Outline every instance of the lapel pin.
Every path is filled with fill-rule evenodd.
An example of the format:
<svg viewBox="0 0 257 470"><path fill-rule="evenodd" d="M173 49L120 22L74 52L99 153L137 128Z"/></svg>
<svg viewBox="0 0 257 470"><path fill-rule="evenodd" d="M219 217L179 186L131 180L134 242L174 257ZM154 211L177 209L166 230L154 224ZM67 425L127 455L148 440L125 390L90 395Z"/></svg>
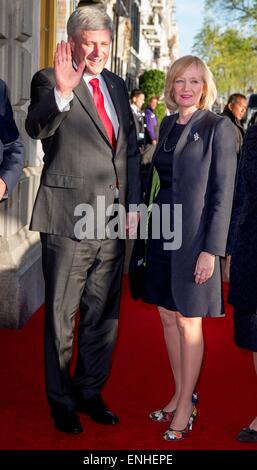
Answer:
<svg viewBox="0 0 257 470"><path fill-rule="evenodd" d="M194 141L200 140L199 139L199 135L196 131L193 135L193 137Z"/></svg>

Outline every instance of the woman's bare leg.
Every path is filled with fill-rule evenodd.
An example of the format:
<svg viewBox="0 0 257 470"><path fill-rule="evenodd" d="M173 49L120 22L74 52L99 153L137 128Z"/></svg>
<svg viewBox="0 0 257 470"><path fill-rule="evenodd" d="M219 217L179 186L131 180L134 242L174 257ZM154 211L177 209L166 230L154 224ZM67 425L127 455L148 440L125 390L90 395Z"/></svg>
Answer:
<svg viewBox="0 0 257 470"><path fill-rule="evenodd" d="M176 316L176 312L166 309L162 307L158 307L158 308L163 326L164 334L165 341L170 363L175 383L175 392L171 398L169 402L164 408L165 411L172 411L176 408L178 400L181 390L181 356L180 335L177 324Z"/></svg>
<svg viewBox="0 0 257 470"><path fill-rule="evenodd" d="M192 394L199 376L202 362L204 346L202 328L202 317L186 318L177 311L176 316L178 329L180 336L181 358L180 362L181 372L181 387L180 394L176 409L176 413L173 418L171 425L171 428L178 430L182 430L186 427L193 408L192 401Z"/></svg>

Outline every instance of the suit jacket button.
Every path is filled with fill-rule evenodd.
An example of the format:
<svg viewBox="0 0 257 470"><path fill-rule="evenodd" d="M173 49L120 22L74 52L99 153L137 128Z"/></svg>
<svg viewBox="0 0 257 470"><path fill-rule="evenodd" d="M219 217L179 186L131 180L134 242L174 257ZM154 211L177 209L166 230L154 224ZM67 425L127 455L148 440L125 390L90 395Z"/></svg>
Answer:
<svg viewBox="0 0 257 470"><path fill-rule="evenodd" d="M112 184L110 184L109 187L111 190L114 190L115 188L116 187Z"/></svg>

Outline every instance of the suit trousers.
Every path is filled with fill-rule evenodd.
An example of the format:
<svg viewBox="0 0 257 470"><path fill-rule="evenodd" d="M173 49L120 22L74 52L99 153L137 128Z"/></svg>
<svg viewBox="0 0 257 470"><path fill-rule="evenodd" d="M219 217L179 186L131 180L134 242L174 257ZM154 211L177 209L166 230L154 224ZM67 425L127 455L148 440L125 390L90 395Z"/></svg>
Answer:
<svg viewBox="0 0 257 470"><path fill-rule="evenodd" d="M76 405L76 399L89 399L100 391L107 378L111 363L111 358L117 332L122 276L124 260L125 241L120 239L86 240L81 241L56 235L41 233L43 270L45 282L45 361L46 389L47 397L51 407L60 409L73 410ZM75 318L78 308L80 312L78 326L77 355L74 377L70 376L70 364L73 351L73 343Z"/></svg>

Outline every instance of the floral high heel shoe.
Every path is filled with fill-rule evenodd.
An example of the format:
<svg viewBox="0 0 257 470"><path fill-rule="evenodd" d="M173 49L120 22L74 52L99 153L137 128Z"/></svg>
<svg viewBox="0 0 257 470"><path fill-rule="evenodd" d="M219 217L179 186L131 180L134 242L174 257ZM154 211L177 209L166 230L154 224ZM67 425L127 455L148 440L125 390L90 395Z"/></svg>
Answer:
<svg viewBox="0 0 257 470"><path fill-rule="evenodd" d="M184 439L188 433L188 432L192 430L194 420L196 419L197 414L197 410L195 406L194 406L187 425L183 430L177 430L170 428L163 433L163 438L168 441L176 441Z"/></svg>
<svg viewBox="0 0 257 470"><path fill-rule="evenodd" d="M175 413L176 410L175 409L171 411L166 411L162 409L159 410L155 411L154 411L149 414L149 418L154 421L163 422L171 422ZM192 401L193 405L196 405L198 401L198 395L195 391L192 395Z"/></svg>
<svg viewBox="0 0 257 470"><path fill-rule="evenodd" d="M175 411L175 410L170 411L166 411L162 409L159 410L155 411L154 411L149 414L149 418L154 421L163 422L168 422L172 421Z"/></svg>

